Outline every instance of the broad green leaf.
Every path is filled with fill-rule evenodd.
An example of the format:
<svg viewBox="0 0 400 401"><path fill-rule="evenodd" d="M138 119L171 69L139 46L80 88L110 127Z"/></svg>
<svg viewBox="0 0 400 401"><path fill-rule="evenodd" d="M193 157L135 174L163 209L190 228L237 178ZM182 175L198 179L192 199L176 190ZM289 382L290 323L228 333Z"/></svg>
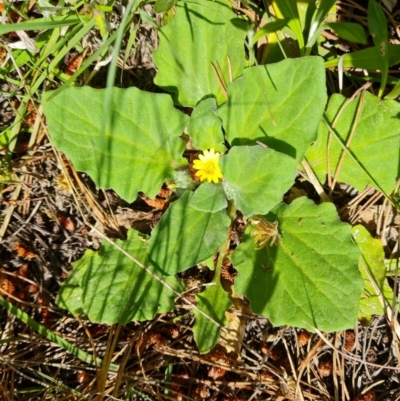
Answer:
<svg viewBox="0 0 400 401"><path fill-rule="evenodd" d="M229 154L220 160L221 169L224 176L223 187L227 198L232 201L239 210L247 216L251 216L257 214L266 214L281 201L285 192L293 185L296 173L296 160L286 155L264 147L258 146L241 146L231 148Z"/></svg>
<svg viewBox="0 0 400 401"><path fill-rule="evenodd" d="M207 97L215 97L218 104L224 103L225 98L213 70L213 65L222 71L226 82L229 82L229 62L232 67L233 79L241 75L244 67L244 38L246 33L234 26L230 21L235 15L231 9L230 2L225 0L213 1L195 1L178 3L175 17L164 27L160 31L160 45L153 55L154 60L158 70L155 80L155 84L166 90L174 93L176 104L193 107L201 100Z"/></svg>
<svg viewBox="0 0 400 401"><path fill-rule="evenodd" d="M347 153L338 177L338 181L347 183L362 191L368 183L388 194L392 193L399 175L398 165L400 144L400 121L398 117L400 112L399 102L382 100L366 91L361 114L350 147L351 156ZM317 141L307 152L306 158L321 182L324 182L327 171L327 151L326 147L329 131L325 124L321 124ZM334 128L342 143L345 143L352 129L360 97L358 97L347 105L341 114L337 124ZM342 105L347 99L341 95L336 94L331 97L326 114L330 124L332 123ZM329 161L332 175L335 173L342 150L338 140L332 136L329 152L330 157ZM351 155L355 157L358 163L354 161Z"/></svg>
<svg viewBox="0 0 400 401"><path fill-rule="evenodd" d="M106 128L102 127L105 90L98 90L87 87L81 88L68 88L48 102L43 103L51 138L55 146L67 155L77 170L87 172L99 188L112 188L124 199L129 202L135 200L139 191L144 191L149 197L155 197L164 180L172 176L174 169L185 162L181 155L184 149L184 143L180 138L187 121L187 116L174 109L170 95L147 93L135 88L123 89L113 88L110 104L110 125Z"/></svg>
<svg viewBox="0 0 400 401"><path fill-rule="evenodd" d="M370 48L348 53L343 56L343 67L347 67L360 68L370 70L375 70L381 68L381 57L379 52L376 47L370 47ZM388 47L389 67L396 65L400 62L400 45L390 44ZM325 62L325 67L328 68L337 67L340 58L334 58L336 59L329 60Z"/></svg>
<svg viewBox="0 0 400 401"><path fill-rule="evenodd" d="M375 289L371 282L370 275L390 306L393 300L393 292L386 279L386 267L384 263L385 256L381 241L372 237L365 227L358 225L352 228L352 234L362 253L359 266L364 282L364 289L361 298L359 308L359 320L367 323L370 322L372 315L383 315L385 312L379 299Z"/></svg>
<svg viewBox="0 0 400 401"><path fill-rule="evenodd" d="M378 50L380 55L382 75L381 84L379 92L379 97L382 97L383 93L385 89L387 80L389 64L388 45L389 45L388 36L388 29L387 24L386 17L380 5L374 0L369 0L368 5L368 23L369 27L375 46Z"/></svg>
<svg viewBox="0 0 400 401"><path fill-rule="evenodd" d="M83 290L81 286L82 278L86 270L86 265L77 263L69 274L67 278L61 286L56 299L57 306L64 308L68 310L74 315L81 315L84 311L84 307L82 302L83 296ZM87 254L94 255L95 252L88 249Z"/></svg>
<svg viewBox="0 0 400 401"><path fill-rule="evenodd" d="M177 0L157 0L155 4L153 9L155 13L163 13L167 12L175 6L177 2Z"/></svg>
<svg viewBox="0 0 400 401"><path fill-rule="evenodd" d="M81 259L74 263L74 269L78 270L78 275L80 291L71 287L68 279L58 298L59 303L68 307L82 302L83 310L93 322L112 324L118 323L125 324L134 320L138 321L151 320L156 314L171 311L174 306L174 299L176 295L170 290L129 259L125 255L108 243L103 243L99 252L88 250ZM146 266L150 267L154 273L163 276L162 272L148 265L147 242L135 230L129 230L127 241L116 241L116 243ZM177 291L182 291L183 287L180 281L174 277L163 278ZM76 287L77 281L74 277L72 285Z"/></svg>
<svg viewBox="0 0 400 401"><path fill-rule="evenodd" d="M311 329L316 328L323 331L339 331L354 326L357 317L359 301L363 283L358 267L360 253L358 247L351 239L351 227L347 224L340 222L334 204L324 203L318 206L305 197L296 199L291 205L281 204L266 218L272 221L277 220L279 224L278 228L282 238L280 243L257 250L258 245L249 234L253 230L261 227L255 226L248 228L243 241L231 256L231 260L238 273L235 279L235 290L248 298L253 312L267 316L275 326L290 325Z"/></svg>
<svg viewBox="0 0 400 401"><path fill-rule="evenodd" d="M368 38L363 26L357 23L345 22L332 22L325 24L328 28L335 32L336 35L340 38L348 41L354 43L367 44Z"/></svg>
<svg viewBox="0 0 400 401"><path fill-rule="evenodd" d="M318 125L325 107L326 99L325 72L322 59L318 57L309 57L300 59L290 59L274 64L249 68L244 71L243 76L232 83L228 88L228 102L219 109L218 113L222 118L227 140L233 145L251 145L259 141L280 152L284 153L301 161L306 150L312 141L316 138Z"/></svg>
<svg viewBox="0 0 400 401"><path fill-rule="evenodd" d="M225 152L226 148L223 143L224 139L221 126L222 124L220 118L216 115L217 106L215 98L207 98L198 104L194 109L191 116L188 129L188 135L191 137L193 146L198 149L204 150L212 148L219 152Z"/></svg>
<svg viewBox="0 0 400 401"><path fill-rule="evenodd" d="M224 327L226 323L225 311L230 307L231 303L227 292L224 290L219 281L217 283L213 282L212 285L207 286L204 292L196 295L196 305L210 317ZM201 354L209 352L216 344L219 338L220 328L202 314L195 308L193 312L196 318L196 321L193 327L194 338Z"/></svg>
<svg viewBox="0 0 400 401"><path fill-rule="evenodd" d="M199 186L190 200L189 205L193 208L200 211L214 213L227 208L227 200L222 186L212 183L204 183Z"/></svg>
<svg viewBox="0 0 400 401"><path fill-rule="evenodd" d="M200 211L195 209L190 206L190 202L193 195L191 191L186 191L181 198L172 204L162 217L160 221L152 231L149 247L149 253L152 263L159 267L167 275L172 275L185 270L205 260L217 252L219 248L228 237L228 228L230 224L230 220L223 210L216 213L209 213Z"/></svg>

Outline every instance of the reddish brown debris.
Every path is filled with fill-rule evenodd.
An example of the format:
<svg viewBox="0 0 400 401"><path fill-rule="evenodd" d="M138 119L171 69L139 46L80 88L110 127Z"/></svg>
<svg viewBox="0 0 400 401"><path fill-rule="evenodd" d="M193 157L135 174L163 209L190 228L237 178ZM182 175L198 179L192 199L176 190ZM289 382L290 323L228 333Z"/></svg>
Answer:
<svg viewBox="0 0 400 401"><path fill-rule="evenodd" d="M208 360L219 363L229 363L230 361L224 349L215 348L211 351L205 356ZM208 376L214 379L214 380L224 376L226 373L226 369L216 366L211 366L208 372Z"/></svg>
<svg viewBox="0 0 400 401"><path fill-rule="evenodd" d="M224 376L225 376L226 372L226 370L222 368L214 366L212 366L211 368L210 366L208 373L208 377L209 377L215 380Z"/></svg>
<svg viewBox="0 0 400 401"><path fill-rule="evenodd" d="M45 305L46 303L46 299L43 293L39 292L38 295L37 299L37 303L40 305Z"/></svg>
<svg viewBox="0 0 400 401"><path fill-rule="evenodd" d="M89 328L89 333L91 334L92 338L95 338L100 336L106 333L108 333L110 326L109 326L105 324L96 324Z"/></svg>
<svg viewBox="0 0 400 401"><path fill-rule="evenodd" d="M168 208L168 204L164 199L158 198L152 199L148 197L145 197L144 200L148 205L162 211L166 210Z"/></svg>
<svg viewBox="0 0 400 401"><path fill-rule="evenodd" d="M177 401L181 401L184 399L184 395L182 393L182 384L183 384L185 380L189 379L189 374L185 372L177 374L173 375L171 382L171 391L174 397Z"/></svg>
<svg viewBox="0 0 400 401"><path fill-rule="evenodd" d="M157 332L150 331L141 336L137 343L137 348L139 352L140 353L141 353L147 348L151 346L153 346L156 348L163 345L167 344L167 340L162 334Z"/></svg>
<svg viewBox="0 0 400 401"><path fill-rule="evenodd" d="M209 397L209 390L205 385L201 384L198 384L194 389L192 394L192 398L193 398L196 400L204 399Z"/></svg>
<svg viewBox="0 0 400 401"><path fill-rule="evenodd" d="M177 326L170 325L172 326L163 326L162 329L162 333L165 334L174 339L179 338L180 334L180 332Z"/></svg>
<svg viewBox="0 0 400 401"><path fill-rule="evenodd" d="M194 305L196 304L196 299L195 294L187 293L186 293L184 297L184 299L185 299L189 302ZM188 305L188 303L184 302L185 305Z"/></svg>
<svg viewBox="0 0 400 401"><path fill-rule="evenodd" d="M221 267L221 279L225 281L227 284L232 285L234 284L234 276L231 271L232 264L230 260L226 258L223 263Z"/></svg>
<svg viewBox="0 0 400 401"><path fill-rule="evenodd" d="M350 351L353 349L355 342L355 335L354 331L350 330L347 330L345 333L344 344L344 349L345 347L346 351Z"/></svg>
<svg viewBox="0 0 400 401"><path fill-rule="evenodd" d="M18 272L18 276L20 276L22 278L28 278L29 276L29 265L26 263L19 267Z"/></svg>
<svg viewBox="0 0 400 401"><path fill-rule="evenodd" d="M220 362L227 362L228 360L228 358L225 351L219 348L215 348L207 354L206 353L205 358L211 361Z"/></svg>
<svg viewBox="0 0 400 401"><path fill-rule="evenodd" d="M263 379L270 380L274 380L276 379L276 375L275 375L268 370L264 370L260 372Z"/></svg>
<svg viewBox="0 0 400 401"><path fill-rule="evenodd" d="M230 398L225 397L224 396L223 401L248 401L245 399L240 397L236 397Z"/></svg>
<svg viewBox="0 0 400 401"><path fill-rule="evenodd" d="M24 299L25 301L28 297L28 293L24 288L23 290L19 290L15 295L15 299L16 298L23 301Z"/></svg>
<svg viewBox="0 0 400 401"><path fill-rule="evenodd" d="M321 377L327 377L331 375L333 370L333 366L331 361L322 361L324 362L320 362L318 366L318 371Z"/></svg>
<svg viewBox="0 0 400 401"><path fill-rule="evenodd" d="M74 221L68 216L66 216L60 213L57 213L56 216L62 227L66 229L67 231L72 232L74 231L76 227Z"/></svg>
<svg viewBox="0 0 400 401"><path fill-rule="evenodd" d="M260 345L262 354L268 356L268 358L275 362L278 361L280 361L282 357L281 353L275 348L272 348L267 342L263 341L262 341Z"/></svg>
<svg viewBox="0 0 400 401"><path fill-rule="evenodd" d="M171 196L172 192L170 189L166 188L161 188L157 195L157 197L161 198L166 199L170 196Z"/></svg>
<svg viewBox="0 0 400 401"><path fill-rule="evenodd" d="M16 154L22 154L26 152L29 148L29 143L27 142L18 142L15 146L13 150L13 153Z"/></svg>
<svg viewBox="0 0 400 401"><path fill-rule="evenodd" d="M357 396L354 400L355 401L375 401L376 397L376 395L375 391L371 390L370 390L365 393L366 394L361 394Z"/></svg>
<svg viewBox="0 0 400 401"><path fill-rule="evenodd" d="M83 56L77 53L72 55L71 55L66 63L65 68L65 72L68 76L72 76L80 67L83 61Z"/></svg>
<svg viewBox="0 0 400 401"><path fill-rule="evenodd" d="M305 345L310 341L312 334L306 330L301 330L299 334L298 335L298 346L301 347L305 346Z"/></svg>
<svg viewBox="0 0 400 401"><path fill-rule="evenodd" d="M24 259L32 259L36 257L35 253L30 250L26 245L19 241L17 241L14 246L14 250L16 251L18 255Z"/></svg>
<svg viewBox="0 0 400 401"><path fill-rule="evenodd" d="M9 276L1 272L0 273L0 286L1 292L3 295L10 294L10 295L14 294L16 290L16 286L14 280Z"/></svg>
<svg viewBox="0 0 400 401"><path fill-rule="evenodd" d="M50 322L51 314L47 308L42 308L41 311L41 323L46 326L49 326L50 324Z"/></svg>
<svg viewBox="0 0 400 401"><path fill-rule="evenodd" d="M29 126L33 126L36 120L37 116L37 111L33 101L29 101L26 109L28 114L27 115L25 119L26 124Z"/></svg>
<svg viewBox="0 0 400 401"><path fill-rule="evenodd" d="M80 231L80 232L82 235L86 235L90 230L90 227L86 225L84 225Z"/></svg>
<svg viewBox="0 0 400 401"><path fill-rule="evenodd" d="M88 372L87 372L83 370L77 373L77 381L81 384L88 383L90 381L91 377Z"/></svg>
<svg viewBox="0 0 400 401"><path fill-rule="evenodd" d="M38 285L34 284L31 284L27 286L27 292L31 294L33 294L37 293L39 289Z"/></svg>

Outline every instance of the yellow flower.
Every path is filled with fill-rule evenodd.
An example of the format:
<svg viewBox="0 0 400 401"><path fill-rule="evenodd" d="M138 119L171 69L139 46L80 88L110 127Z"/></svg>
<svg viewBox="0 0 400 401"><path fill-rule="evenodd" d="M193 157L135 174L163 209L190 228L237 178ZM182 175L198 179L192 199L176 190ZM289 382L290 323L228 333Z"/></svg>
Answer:
<svg viewBox="0 0 400 401"><path fill-rule="evenodd" d="M218 183L219 178L223 178L218 162L220 155L220 153L214 151L214 149L210 149L209 151L205 150L202 155L200 154L198 159L193 161L193 168L198 170L195 175L200 178L201 181L205 181Z"/></svg>

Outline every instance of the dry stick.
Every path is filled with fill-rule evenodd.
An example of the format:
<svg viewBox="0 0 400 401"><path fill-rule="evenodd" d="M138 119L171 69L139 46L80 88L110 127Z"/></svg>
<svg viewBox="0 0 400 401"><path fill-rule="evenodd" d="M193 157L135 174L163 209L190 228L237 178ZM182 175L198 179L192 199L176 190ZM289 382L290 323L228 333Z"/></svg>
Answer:
<svg viewBox="0 0 400 401"><path fill-rule="evenodd" d="M304 401L304 397L303 392L300 386L300 381L299 377L297 377L296 371L293 360L286 341L284 337L282 335L282 340L287 354L293 375L295 382L296 380L295 387L295 397L299 397L300 401Z"/></svg>
<svg viewBox="0 0 400 401"><path fill-rule="evenodd" d="M121 385L122 381L123 378L122 373L125 369L127 363L132 352L133 347L140 335L140 331L136 331L129 341L129 343L126 349L126 352L123 353L123 357L122 360L119 365L120 366L114 387L113 396L117 398L118 396L118 392Z"/></svg>
<svg viewBox="0 0 400 401"><path fill-rule="evenodd" d="M299 387L300 380L302 375L305 368L308 367L309 363L313 357L314 357L318 350L322 342L320 338L317 342L309 352L306 357L300 365L297 370L298 370L298 375L296 384L296 388Z"/></svg>
<svg viewBox="0 0 400 401"><path fill-rule="evenodd" d="M229 83L232 83L233 82L233 78L232 65L231 61L228 55L227 57L228 69L229 79Z"/></svg>
<svg viewBox="0 0 400 401"><path fill-rule="evenodd" d="M226 100L228 100L228 97L226 89L226 84L221 70L218 64L216 68L212 62L211 65L214 74L216 78L218 84ZM217 68L218 66L219 68L219 69Z"/></svg>
<svg viewBox="0 0 400 401"><path fill-rule="evenodd" d="M332 354L333 364L333 372L332 372L334 387L334 396L336 401L339 401L339 393L337 373L337 362L338 364L337 358L338 354L337 353L338 348L337 339L337 333L334 334L335 344L334 349Z"/></svg>
<svg viewBox="0 0 400 401"><path fill-rule="evenodd" d="M377 222L376 235L380 237L381 238L381 242L383 246L387 245L387 243L386 239L384 235L386 229L388 225L388 220L393 207L389 202L387 198L385 198L378 216Z"/></svg>
<svg viewBox="0 0 400 401"><path fill-rule="evenodd" d="M117 343L118 339L122 326L121 324L111 326L110 330L106 348L106 353L103 360L104 362L101 367L100 374L100 379L97 384L98 388L98 394L96 398L97 401L103 401L105 392L105 387L107 382L108 370L109 366L111 363L112 356Z"/></svg>
<svg viewBox="0 0 400 401"><path fill-rule="evenodd" d="M335 350L335 358L339 366L340 363L340 376L341 382L342 398L340 399L344 400L345 399L350 400L350 396L348 392L344 376L345 369L344 364L344 358L339 358L339 356ZM336 341L336 345L335 343L337 350L339 347L339 336L337 332L335 335Z"/></svg>
<svg viewBox="0 0 400 401"><path fill-rule="evenodd" d="M351 131L348 140L347 140L345 145L347 149L349 148L355 133L357 126L362 111L363 103L364 105L365 89L361 94L358 106L357 105L357 110L354 123L353 123ZM332 183L331 190L332 191L337 181L338 176L343 164L346 154L345 150L344 152L343 150L335 172L334 178Z"/></svg>
<svg viewBox="0 0 400 401"><path fill-rule="evenodd" d="M356 203L352 201L351 205L359 206L360 202L365 198L371 193L372 194L370 199L365 202L365 204L361 205L358 210L355 214L351 216L349 223L353 225L361 215L362 213L372 206L383 196L381 192L377 191L374 194L375 189L368 185L366 189L359 195L353 200L357 199L357 203Z"/></svg>
<svg viewBox="0 0 400 401"><path fill-rule="evenodd" d="M399 302L398 295L396 295L398 291L398 283L399 261L399 256L396 259L396 266L394 280L393 294L392 305L392 309L390 317L390 321L389 325L393 331L396 324L398 324L398 308ZM396 185L395 189L393 193L398 193L400 186L400 178L399 178ZM397 340L395 344L397 355L399 355L399 345ZM395 246L390 257L393 258L395 257L396 247ZM400 236L398 234L397 246L398 250L400 247ZM399 232L399 226L398 229Z"/></svg>
<svg viewBox="0 0 400 401"><path fill-rule="evenodd" d="M78 315L76 318L81 326L85 332L92 348L93 350L93 358L95 362L96 379L98 382L100 374L99 373L99 367L97 363L97 353L94 341L89 329L88 328L83 322Z"/></svg>
<svg viewBox="0 0 400 401"><path fill-rule="evenodd" d="M0 244L2 241L9 224L15 208L18 205L15 203L10 203L7 211L4 218L3 217L3 222L1 227L0 230ZM11 196L10 201L16 201L18 198L22 188L22 183L18 183L15 187L13 194Z"/></svg>
<svg viewBox="0 0 400 401"><path fill-rule="evenodd" d="M400 37L400 30L399 26L394 18L394 16L392 16L392 13L388 11L385 7L382 7L387 16L387 17L390 21L390 22L394 28L398 37L399 39Z"/></svg>
<svg viewBox="0 0 400 401"><path fill-rule="evenodd" d="M357 90L354 93L350 98L346 100L340 108L331 125L331 128L334 129L342 113L349 103L355 99L359 92L364 91L369 88L372 84L371 82L368 82L361 87ZM327 168L328 181L328 185L333 191L333 188L331 180L331 176L330 155L330 150L331 134L330 132L328 136L327 151L327 159L328 163Z"/></svg>
<svg viewBox="0 0 400 401"><path fill-rule="evenodd" d="M302 162L302 164L305 170L309 180L311 182L319 196L322 202L330 202L330 200L319 181L311 167L305 158L304 158Z"/></svg>

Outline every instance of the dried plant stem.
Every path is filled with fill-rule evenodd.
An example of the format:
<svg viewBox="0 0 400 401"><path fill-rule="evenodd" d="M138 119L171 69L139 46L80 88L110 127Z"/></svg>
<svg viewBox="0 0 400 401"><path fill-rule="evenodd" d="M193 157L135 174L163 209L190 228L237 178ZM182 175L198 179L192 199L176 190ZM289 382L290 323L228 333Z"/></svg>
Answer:
<svg viewBox="0 0 400 401"><path fill-rule="evenodd" d="M355 118L349 137L346 142L346 146L347 150L349 148L353 138L361 115L363 104L364 104L365 90L361 92L361 94ZM332 191L336 183L342 166L346 155L346 151L343 151L339 160L331 186L331 191Z"/></svg>
<svg viewBox="0 0 400 401"><path fill-rule="evenodd" d="M323 188L315 174L308 162L307 162L305 158L302 162L302 164L305 170L309 180L311 182L319 196L322 202L329 202L330 200L328 196L326 194Z"/></svg>

